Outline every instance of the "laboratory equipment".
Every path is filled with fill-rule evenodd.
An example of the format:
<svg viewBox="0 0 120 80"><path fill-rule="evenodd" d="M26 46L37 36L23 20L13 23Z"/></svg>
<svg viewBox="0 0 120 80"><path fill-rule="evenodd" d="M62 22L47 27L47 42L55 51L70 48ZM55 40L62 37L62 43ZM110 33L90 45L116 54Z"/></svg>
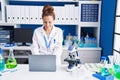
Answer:
<svg viewBox="0 0 120 80"><path fill-rule="evenodd" d="M69 55L66 59L63 60L69 63L68 68L67 66L67 71L70 72L74 70L75 69L80 67L80 62L81 64L79 57L78 52L75 46L73 45L71 45L71 47L70 45L68 49Z"/></svg>
<svg viewBox="0 0 120 80"><path fill-rule="evenodd" d="M82 38L81 36L80 41L78 45L78 47L84 47L85 41L83 36Z"/></svg>
<svg viewBox="0 0 120 80"><path fill-rule="evenodd" d="M74 46L77 47L78 47L79 41L77 33L75 36L74 35L72 41Z"/></svg>
<svg viewBox="0 0 120 80"><path fill-rule="evenodd" d="M114 80L114 76L112 75L102 76L101 73L96 73L98 72L95 73L92 75L100 80Z"/></svg>
<svg viewBox="0 0 120 80"><path fill-rule="evenodd" d="M106 68L107 60L108 59L104 56L101 57L100 66L100 71L98 72L102 72L103 69Z"/></svg>
<svg viewBox="0 0 120 80"><path fill-rule="evenodd" d="M100 66L100 70L93 74L93 76L101 80L114 80L114 77L112 73L113 73L113 72L110 67L109 69L107 66L108 65L107 62L107 58L104 56L101 57Z"/></svg>
<svg viewBox="0 0 120 80"><path fill-rule="evenodd" d="M72 41L71 41L73 36L71 36L70 32L66 37L65 41L64 39L65 45L65 47L70 47L68 46L72 45Z"/></svg>
<svg viewBox="0 0 120 80"><path fill-rule="evenodd" d="M114 64L114 76L119 80L120 80L120 64Z"/></svg>
<svg viewBox="0 0 120 80"><path fill-rule="evenodd" d="M13 50L11 46L10 48L9 55L6 63L6 67L9 69L13 69L13 68L17 67L17 63L13 53Z"/></svg>
<svg viewBox="0 0 120 80"><path fill-rule="evenodd" d="M2 55L2 49L0 47L0 71L3 71L5 68L5 63L4 59Z"/></svg>
<svg viewBox="0 0 120 80"><path fill-rule="evenodd" d="M113 67L114 62L114 58L113 55L109 55L108 57L109 61L109 65L110 63Z"/></svg>
<svg viewBox="0 0 120 80"><path fill-rule="evenodd" d="M100 63L105 65L107 63L107 59L104 55L103 57L102 55Z"/></svg>

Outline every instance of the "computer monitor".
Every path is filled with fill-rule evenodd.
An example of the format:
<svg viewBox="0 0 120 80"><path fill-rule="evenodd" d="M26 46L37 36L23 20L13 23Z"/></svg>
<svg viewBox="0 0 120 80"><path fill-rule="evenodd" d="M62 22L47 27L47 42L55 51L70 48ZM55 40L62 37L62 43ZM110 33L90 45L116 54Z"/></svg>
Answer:
<svg viewBox="0 0 120 80"><path fill-rule="evenodd" d="M18 46L18 43L21 43L22 46L27 46L26 42L27 43L32 43L32 35L33 33L31 28L15 28L14 31L14 41Z"/></svg>

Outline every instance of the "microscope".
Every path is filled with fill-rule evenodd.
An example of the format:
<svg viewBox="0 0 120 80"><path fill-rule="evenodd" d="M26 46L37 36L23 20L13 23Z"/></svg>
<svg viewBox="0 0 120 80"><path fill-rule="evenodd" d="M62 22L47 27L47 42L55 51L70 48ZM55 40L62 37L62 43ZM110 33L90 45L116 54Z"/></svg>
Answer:
<svg viewBox="0 0 120 80"><path fill-rule="evenodd" d="M71 72L76 69L80 67L80 62L81 64L79 57L78 52L75 46L74 45L70 45L72 46L69 46L68 50L69 56L65 59L63 60L69 63L68 68L67 66L67 71L70 72Z"/></svg>

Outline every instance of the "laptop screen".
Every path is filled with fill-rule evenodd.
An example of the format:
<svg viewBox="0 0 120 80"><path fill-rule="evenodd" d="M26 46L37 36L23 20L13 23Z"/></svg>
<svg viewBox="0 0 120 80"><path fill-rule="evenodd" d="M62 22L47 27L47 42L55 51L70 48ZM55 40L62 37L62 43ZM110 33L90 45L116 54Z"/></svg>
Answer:
<svg viewBox="0 0 120 80"><path fill-rule="evenodd" d="M44 71L42 72L46 71L51 72L56 71L56 55L29 55L29 71Z"/></svg>

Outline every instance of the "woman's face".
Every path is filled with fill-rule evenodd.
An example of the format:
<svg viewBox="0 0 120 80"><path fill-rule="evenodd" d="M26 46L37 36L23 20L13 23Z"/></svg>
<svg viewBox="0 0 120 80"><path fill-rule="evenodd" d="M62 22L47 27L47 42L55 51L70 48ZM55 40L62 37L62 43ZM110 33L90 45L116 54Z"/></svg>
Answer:
<svg viewBox="0 0 120 80"><path fill-rule="evenodd" d="M47 30L51 30L53 26L54 22L54 20L52 16L44 16L43 19L43 25L46 31Z"/></svg>

